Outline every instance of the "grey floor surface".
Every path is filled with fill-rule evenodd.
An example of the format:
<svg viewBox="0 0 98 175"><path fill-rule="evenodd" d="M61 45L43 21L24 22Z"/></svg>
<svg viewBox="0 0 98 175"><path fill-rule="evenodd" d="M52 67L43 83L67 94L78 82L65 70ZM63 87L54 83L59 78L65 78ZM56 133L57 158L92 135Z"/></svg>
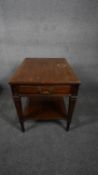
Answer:
<svg viewBox="0 0 98 175"><path fill-rule="evenodd" d="M29 121L25 123L26 132L24 133L21 132L19 123L17 119L16 113L11 96L10 91L3 90L0 96L0 155L0 174L5 175L11 174L20 175L32 175L30 174L39 175L46 175L50 174L57 175L78 175L76 174L85 175L83 174L90 175L98 175L98 117L97 98L95 95L97 91L96 87L90 85L80 88L79 98L74 115L70 131L68 132L65 131L66 121L56 122L39 122Z"/></svg>

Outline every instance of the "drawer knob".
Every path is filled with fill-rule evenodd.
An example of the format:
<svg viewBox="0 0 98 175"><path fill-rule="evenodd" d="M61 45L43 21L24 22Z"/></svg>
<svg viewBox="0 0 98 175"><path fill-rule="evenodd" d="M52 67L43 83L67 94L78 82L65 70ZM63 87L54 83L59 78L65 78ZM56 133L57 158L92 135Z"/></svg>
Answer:
<svg viewBox="0 0 98 175"><path fill-rule="evenodd" d="M51 94L53 91L53 87L39 87L39 93L42 94Z"/></svg>
<svg viewBox="0 0 98 175"><path fill-rule="evenodd" d="M43 92L42 90L42 94L47 94L51 93L47 90L44 90Z"/></svg>

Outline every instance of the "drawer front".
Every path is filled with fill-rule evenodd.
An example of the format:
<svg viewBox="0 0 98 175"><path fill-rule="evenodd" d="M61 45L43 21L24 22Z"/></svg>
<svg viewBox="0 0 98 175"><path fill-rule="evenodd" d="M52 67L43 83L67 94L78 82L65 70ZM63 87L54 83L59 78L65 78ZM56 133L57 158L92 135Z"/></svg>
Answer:
<svg viewBox="0 0 98 175"><path fill-rule="evenodd" d="M60 85L56 86L58 85L50 86L43 86L45 85L41 86L33 86L27 85L29 86L25 85L21 85L17 87L16 86L16 91L21 94L41 94L45 95L46 93L46 95L51 94L71 94L72 93L72 89L70 85L61 85L63 86Z"/></svg>
<svg viewBox="0 0 98 175"><path fill-rule="evenodd" d="M24 94L34 94L39 93L38 88L34 86L20 85L22 86L17 87L16 91L19 93Z"/></svg>
<svg viewBox="0 0 98 175"><path fill-rule="evenodd" d="M72 93L72 89L71 86L67 85L65 86L57 86L53 89L53 93L58 94L71 94Z"/></svg>

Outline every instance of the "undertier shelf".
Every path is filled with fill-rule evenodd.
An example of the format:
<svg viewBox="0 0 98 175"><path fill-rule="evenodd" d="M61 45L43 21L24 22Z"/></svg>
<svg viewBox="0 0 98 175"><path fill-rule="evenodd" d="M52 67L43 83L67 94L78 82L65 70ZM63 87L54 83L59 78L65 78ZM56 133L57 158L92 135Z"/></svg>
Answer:
<svg viewBox="0 0 98 175"><path fill-rule="evenodd" d="M32 119L31 118L35 120L53 120L62 119L66 119L67 115L66 110L65 102L63 97L55 96L51 97L45 96L35 96L32 98L28 98L25 106L23 114L23 118L24 120L28 119Z"/></svg>

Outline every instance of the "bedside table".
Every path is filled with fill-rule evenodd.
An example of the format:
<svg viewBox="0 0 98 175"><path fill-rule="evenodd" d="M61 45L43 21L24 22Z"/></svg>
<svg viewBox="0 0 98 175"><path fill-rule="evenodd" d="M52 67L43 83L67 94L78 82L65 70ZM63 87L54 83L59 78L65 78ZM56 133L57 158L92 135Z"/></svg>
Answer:
<svg viewBox="0 0 98 175"><path fill-rule="evenodd" d="M70 127L71 121L77 98L78 91L80 83L80 81L65 58L25 58L24 60L18 68L15 73L11 78L9 82L12 91L12 95L14 102L21 127L22 131L25 131L24 125L24 121L27 119L31 118L35 120L51 120L66 119L67 122L66 129L68 131ZM27 97L27 105L23 109L22 98L23 97ZM68 96L69 98L69 103L67 107L66 106L64 100L64 96Z"/></svg>

